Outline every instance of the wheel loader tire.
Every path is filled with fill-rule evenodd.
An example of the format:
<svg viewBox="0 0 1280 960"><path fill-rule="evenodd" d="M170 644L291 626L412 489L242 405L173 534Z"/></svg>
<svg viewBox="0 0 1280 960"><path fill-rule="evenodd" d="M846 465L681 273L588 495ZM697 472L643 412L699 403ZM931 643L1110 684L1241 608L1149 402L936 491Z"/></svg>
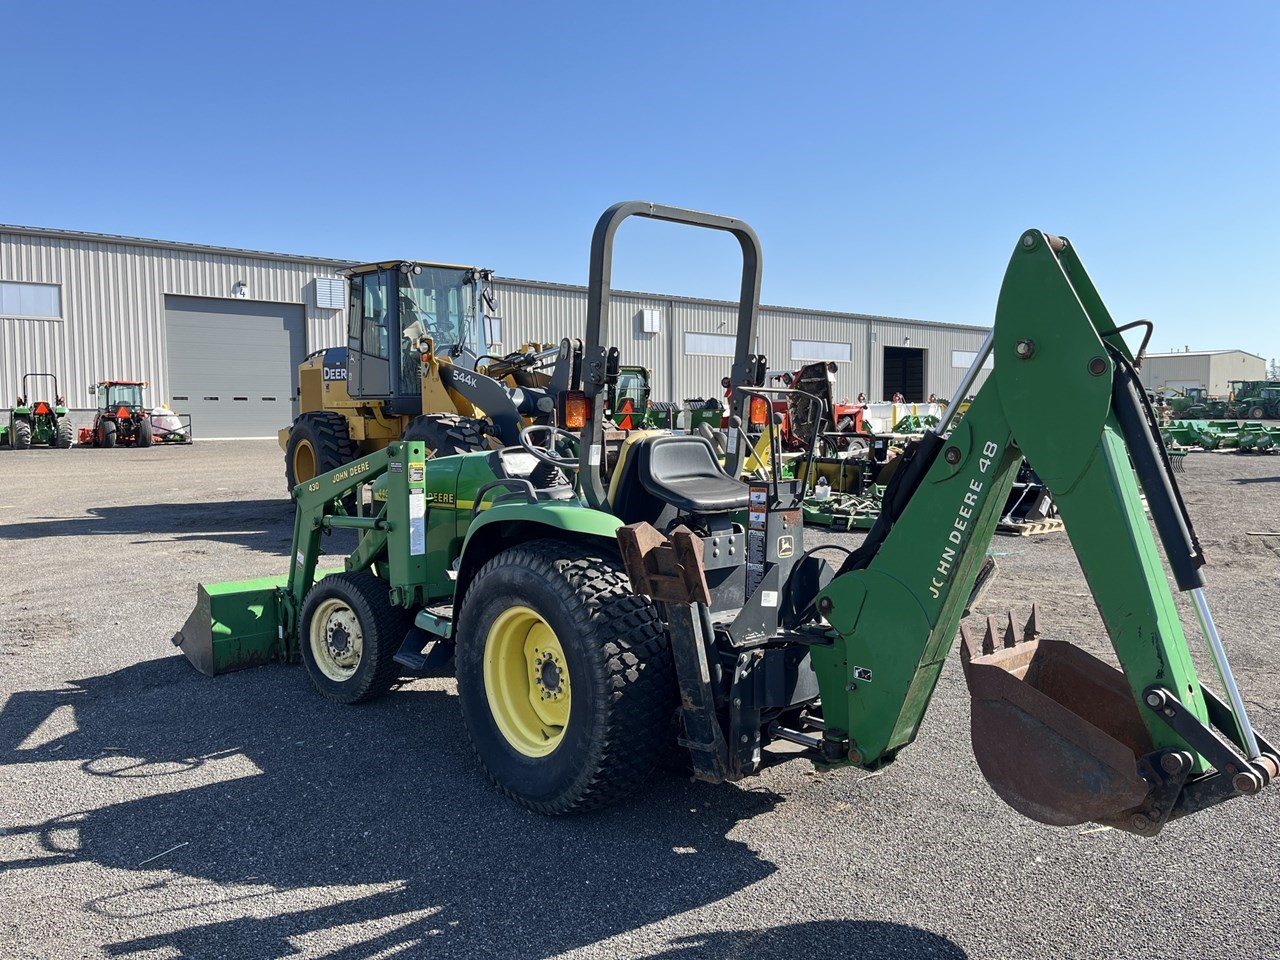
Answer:
<svg viewBox="0 0 1280 960"><path fill-rule="evenodd" d="M14 421L12 445L15 450L25 450L30 448L32 436L32 425L27 419L18 419Z"/></svg>
<svg viewBox="0 0 1280 960"><path fill-rule="evenodd" d="M330 412L309 412L301 415L295 420L288 439L285 460L286 479L290 493L297 484L333 470L359 457L359 449L350 437L346 420L341 415Z"/></svg>
<svg viewBox="0 0 1280 960"><path fill-rule="evenodd" d="M651 600L632 594L619 560L593 546L541 539L510 548L489 561L470 584L462 604L455 656L460 707L473 751L495 785L512 800L536 812L555 815L583 812L610 804L634 790L651 772L666 742L678 696L668 639Z"/></svg>
<svg viewBox="0 0 1280 960"><path fill-rule="evenodd" d="M404 618L401 610L392 604L387 584L369 572L331 574L322 578L307 592L299 619L299 646L306 671L316 689L328 699L345 704L366 702L384 694L399 677L400 667L393 659L405 637Z"/></svg>
<svg viewBox="0 0 1280 960"><path fill-rule="evenodd" d="M72 447L74 442L75 436L73 425L68 417L59 417L57 420L56 431L56 446L61 449L68 449Z"/></svg>
<svg viewBox="0 0 1280 960"><path fill-rule="evenodd" d="M403 439L424 442L434 456L446 456L490 449L485 437L485 422L476 419L455 415L425 415L414 418L405 429Z"/></svg>
<svg viewBox="0 0 1280 960"><path fill-rule="evenodd" d="M100 424L99 431L99 446L106 448L112 448L116 446L117 438L117 424L113 421L105 420Z"/></svg>
<svg viewBox="0 0 1280 960"><path fill-rule="evenodd" d="M143 417L138 423L135 445L139 447L150 447L153 443L153 433L150 421L147 417Z"/></svg>

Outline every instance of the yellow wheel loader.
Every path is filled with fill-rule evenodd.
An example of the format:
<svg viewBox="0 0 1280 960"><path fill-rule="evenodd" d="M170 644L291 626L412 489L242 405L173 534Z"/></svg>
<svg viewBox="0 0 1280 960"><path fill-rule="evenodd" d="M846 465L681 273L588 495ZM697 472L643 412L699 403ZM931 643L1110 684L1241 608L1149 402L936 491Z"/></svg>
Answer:
<svg viewBox="0 0 1280 960"><path fill-rule="evenodd" d="M279 432L289 489L403 438L422 441L434 455L443 456L490 449L491 436L499 447L517 443L520 429L529 424L549 422L557 413L557 400L570 396L581 367L581 344L567 340L554 347L534 343L498 358L485 352L501 338L491 286L491 269L415 261L386 261L355 266L346 272L349 291L347 345L314 351L298 368L299 415L290 427ZM574 418L561 409L557 422L564 426Z"/></svg>

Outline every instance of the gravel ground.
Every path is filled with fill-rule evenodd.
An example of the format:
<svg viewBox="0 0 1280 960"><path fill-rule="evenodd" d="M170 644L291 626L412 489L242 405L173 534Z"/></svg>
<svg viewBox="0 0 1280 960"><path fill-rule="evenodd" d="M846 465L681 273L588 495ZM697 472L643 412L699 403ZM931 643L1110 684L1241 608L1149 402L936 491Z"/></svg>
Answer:
<svg viewBox="0 0 1280 960"><path fill-rule="evenodd" d="M798 761L739 785L710 787L662 773L621 809L555 821L521 811L489 789L466 749L451 682L422 679L365 708L336 707L312 692L300 668L269 666L208 680L194 672L168 642L194 602L194 584L283 572L292 534L278 448L272 442L208 442L181 449L0 452L0 549L10 576L0 624L0 957L606 957L1261 958L1279 956L1276 789L1172 824L1154 841L1090 828L1051 829L1021 819L995 797L972 762L966 691L953 656L917 743L879 775L854 770L819 776ZM1280 621L1280 536L1245 536L1280 529L1280 457L1193 453L1181 481L1210 558L1209 594L1257 727L1280 735L1280 674L1271 656ZM995 540L1002 570L978 615L1041 604L1045 633L1099 649L1101 628L1065 535Z"/></svg>

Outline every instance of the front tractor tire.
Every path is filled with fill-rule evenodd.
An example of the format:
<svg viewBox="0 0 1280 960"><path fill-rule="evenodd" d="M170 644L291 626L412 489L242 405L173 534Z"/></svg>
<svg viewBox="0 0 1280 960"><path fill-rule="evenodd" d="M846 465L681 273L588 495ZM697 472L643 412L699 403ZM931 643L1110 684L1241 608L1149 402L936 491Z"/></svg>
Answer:
<svg viewBox="0 0 1280 960"><path fill-rule="evenodd" d="M369 572L329 574L321 579L307 592L299 619L299 646L306 671L313 684L322 695L335 702L353 704L369 701L385 694L399 676L399 665L393 660L407 632L402 612L391 603L387 584Z"/></svg>
<svg viewBox="0 0 1280 960"><path fill-rule="evenodd" d="M296 485L333 470L356 459L359 455L358 446L351 440L346 420L341 415L330 412L310 412L301 415L295 420L286 445L285 470L288 488L291 493Z"/></svg>
<svg viewBox="0 0 1280 960"><path fill-rule="evenodd" d="M489 561L469 584L460 615L455 657L460 706L473 751L495 785L510 798L536 812L555 815L582 812L608 805L633 791L651 772L668 739L677 690L667 635L651 601L631 593L619 560L583 544L541 539L506 550Z"/></svg>

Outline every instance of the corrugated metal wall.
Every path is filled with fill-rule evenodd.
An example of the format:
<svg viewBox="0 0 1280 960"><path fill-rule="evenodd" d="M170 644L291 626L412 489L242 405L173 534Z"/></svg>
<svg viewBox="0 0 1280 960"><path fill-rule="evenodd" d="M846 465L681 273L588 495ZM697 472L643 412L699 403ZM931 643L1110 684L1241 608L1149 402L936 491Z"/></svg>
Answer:
<svg viewBox="0 0 1280 960"><path fill-rule="evenodd" d="M850 360L838 363L837 393L851 398L864 391L870 399L883 399L883 347L907 345L925 350L925 391L947 399L961 381L966 367L953 365L954 353L977 352L987 334L984 328L933 324L924 322L766 306L761 309L758 346L774 369L791 369L800 362L792 359L793 339L847 345ZM735 303L647 294L614 294L609 324L610 340L622 350L624 364L646 365L653 371L656 399L720 396L719 381L730 371L730 356L690 355L686 350L686 333L732 336L737 328ZM501 278L494 283L503 320L504 348L511 349L526 341L556 342L564 336L584 335L587 294L583 287ZM643 333L641 311L647 307L661 312L661 333Z"/></svg>
<svg viewBox="0 0 1280 960"><path fill-rule="evenodd" d="M335 276L341 261L285 260L245 253L183 249L179 246L111 238L88 239L0 230L0 279L61 285L62 320L37 320L0 316L0 395L5 405L17 391L23 372L53 372L59 378L69 406L82 408L94 406L86 386L103 378L142 379L152 383L151 398L157 401L168 397L164 302L165 294L229 298L234 284L244 281L249 299L305 305L309 344L338 343L342 337L343 311L315 309L310 282L317 276Z"/></svg>
<svg viewBox="0 0 1280 960"><path fill-rule="evenodd" d="M312 281L317 276L334 277L347 262L54 230L0 227L0 280L59 284L61 289L63 319L47 321L0 316L0 396L15 394L22 373L37 370L57 373L71 407L92 407L87 385L105 377L148 379L156 401L168 398L165 295L229 298L238 281L247 285L247 299L305 305L309 350L345 343L344 311L315 308ZM836 391L843 398L865 392L869 399L882 399L883 347L909 344L925 351L925 392L949 398L965 369L953 365L953 351L976 351L985 337L985 329L858 315L765 306L761 311L758 348L776 369L793 369L792 340L803 340L842 345ZM609 339L622 350L624 363L645 366L654 372L656 399L720 396L719 380L729 372L732 357L688 353L686 334L734 335L737 309L733 303L653 294L618 293L613 297ZM563 336L582 336L585 327L586 289L580 286L503 278L494 283L504 321L504 347L509 349L527 341L558 342ZM661 331L646 334L641 323L644 308L660 312Z"/></svg>

